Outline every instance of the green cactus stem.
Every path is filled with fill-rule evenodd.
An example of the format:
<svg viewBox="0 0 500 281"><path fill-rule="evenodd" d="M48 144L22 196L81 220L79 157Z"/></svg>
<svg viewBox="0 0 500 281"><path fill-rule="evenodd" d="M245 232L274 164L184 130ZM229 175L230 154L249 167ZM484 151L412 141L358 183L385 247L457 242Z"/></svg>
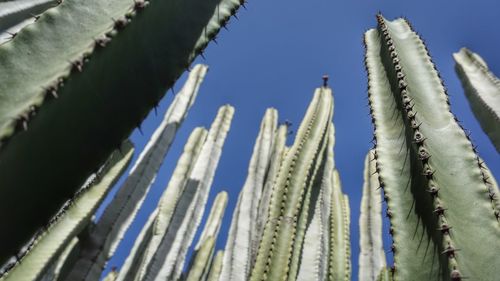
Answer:
<svg viewBox="0 0 500 281"><path fill-rule="evenodd" d="M459 52L453 54L456 64L455 69L461 81L467 98L468 98L470 106L481 126L488 136L498 152L500 152L500 81L489 69L486 63L478 54L474 53L466 48L462 48Z"/></svg>
<svg viewBox="0 0 500 281"><path fill-rule="evenodd" d="M343 194L339 175L336 169L333 171L332 182L333 189L332 192L331 204L330 229L331 233L330 248L329 280L342 280L347 281L351 280L351 269L350 230L350 209L347 195Z"/></svg>
<svg viewBox="0 0 500 281"><path fill-rule="evenodd" d="M469 139L450 111L448 96L423 42L404 19L388 21L378 14L378 28L370 30L365 34L366 58L369 80L369 97L375 130L376 148L376 170L379 175L379 183L383 187L390 214L391 232L393 238L394 264L394 280L462 280L466 277L475 280L494 280L499 273L500 262L495 256L500 250L500 245L497 241L500 234L500 230L491 201L497 198L489 193L490 189L486 184L485 171Z"/></svg>
<svg viewBox="0 0 500 281"><path fill-rule="evenodd" d="M122 145L121 152L116 151L101 169L79 192L73 201L69 201L64 205L59 213L52 219L49 227L31 240L20 255L17 265L8 272L0 280L36 280L41 278L51 265L55 264L58 257L72 240L88 225L95 212L113 185L120 177L127 167L133 155L133 147L131 143L127 142Z"/></svg>
<svg viewBox="0 0 500 281"><path fill-rule="evenodd" d="M187 250L194 236L196 230L200 222L203 211L225 139L229 129L234 109L227 105L221 108L208 134L204 129L198 128L192 133L165 192L162 196L152 223L143 229L144 233L135 243L133 251L126 261L118 276L118 280L152 280L166 278L179 278Z"/></svg>
<svg viewBox="0 0 500 281"><path fill-rule="evenodd" d="M254 147L248 170L248 176L238 198L237 206L234 212L225 249L225 253L221 278L225 280L244 280L248 278L251 267L251 262L253 258L252 247L254 244L257 220L263 216L259 212L259 205L267 176L270 168L273 150L273 144L277 128L277 121L278 115L275 109L269 108L266 112L260 126L260 130Z"/></svg>
<svg viewBox="0 0 500 281"><path fill-rule="evenodd" d="M195 247L194 257L187 275L186 281L199 281L206 280L209 274L211 264L216 240L218 235L227 204L228 196L227 192L224 191L217 194L205 226L199 239Z"/></svg>
<svg viewBox="0 0 500 281"><path fill-rule="evenodd" d="M222 268L223 264L224 252L223 250L219 250L215 255L215 256L211 265L209 274L206 280L209 281L219 281L220 275L221 277Z"/></svg>
<svg viewBox="0 0 500 281"><path fill-rule="evenodd" d="M71 197L82 183L132 131L146 116L194 59L216 35L240 6L240 0L167 0L118 0L64 0L62 4L43 13L36 22L25 27L10 41L0 46L0 176L0 204L4 210L18 210L15 216L0 213L0 220L13 231L0 233L0 263L15 253L24 242L57 211L67 198ZM16 208L23 201L23 209ZM44 188L33 189L33 185Z"/></svg>
<svg viewBox="0 0 500 281"><path fill-rule="evenodd" d="M252 271L250 280L282 280L288 278L294 245L299 217L311 182L314 182L314 176L318 167L317 162L321 162L327 137L332 115L332 96L331 89L324 87L316 90L313 100L310 105L298 131L294 145L289 149L284 157L273 188L267 221L264 230L257 255L255 265Z"/></svg>
<svg viewBox="0 0 500 281"><path fill-rule="evenodd" d="M378 179L378 175L376 170L375 151L371 150L365 158L363 192L361 206L361 212L359 220L360 238L359 268L358 280L374 281L378 280L381 270L385 269L386 265L386 259L383 247L382 232L382 206L381 202L382 198L380 185Z"/></svg>

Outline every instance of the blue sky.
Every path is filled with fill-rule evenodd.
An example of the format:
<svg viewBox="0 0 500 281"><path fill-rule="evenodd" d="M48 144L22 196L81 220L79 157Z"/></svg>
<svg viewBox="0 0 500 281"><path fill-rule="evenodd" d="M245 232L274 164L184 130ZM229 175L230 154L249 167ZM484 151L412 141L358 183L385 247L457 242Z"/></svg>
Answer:
<svg viewBox="0 0 500 281"><path fill-rule="evenodd" d="M211 204L218 190L229 191L229 203L216 247L220 249L224 247L234 206L246 176L248 164L261 119L267 107L278 108L280 120L291 119L295 130L301 120L315 88L320 86L322 74L330 74L330 86L334 89L335 108L334 122L336 129L335 162L341 176L344 192L350 196L353 280L357 280L359 231L358 222L363 176L363 160L371 144L372 131L366 97L367 80L363 62L364 51L362 41L363 32L376 25L375 15L379 10L389 19L406 16L425 40L451 97L452 110L471 132L474 143L478 145L480 155L490 167L497 179L500 179L500 158L473 116L454 70L453 53L465 45L485 59L494 73L500 76L500 39L498 35L500 2L492 0L409 1L393 0L309 1L279 0L265 1L249 0L246 10L242 9L238 15L239 20L232 19L227 31L222 29L217 44L211 43L205 52L206 60L199 59L195 62L208 64L210 69L196 101L181 129L140 212L109 265L121 266L143 224L155 206L168 181L189 133L197 126L209 127L219 106L228 103L236 108L231 130L226 141L207 206ZM161 103L158 116L153 113L143 122L144 137L135 131L131 138L136 145L136 157L162 118L163 113L173 99L169 92ZM185 74L177 84L177 91L185 80ZM386 230L386 246L391 244Z"/></svg>

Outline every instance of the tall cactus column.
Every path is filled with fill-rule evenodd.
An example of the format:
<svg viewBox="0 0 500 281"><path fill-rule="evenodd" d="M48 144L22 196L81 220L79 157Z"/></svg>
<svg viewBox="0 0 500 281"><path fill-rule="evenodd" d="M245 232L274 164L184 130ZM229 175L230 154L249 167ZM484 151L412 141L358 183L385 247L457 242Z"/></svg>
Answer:
<svg viewBox="0 0 500 281"><path fill-rule="evenodd" d="M399 19L391 22L378 15L378 28L370 30L365 34L366 62L369 78L369 97L375 130L376 146L376 170L379 174L380 185L384 188L391 224L395 267L393 272L395 280L462 280L466 277L476 280L494 280L499 273L500 261L496 256L500 249L498 238L500 234L500 225L497 220L497 211L492 203L496 198L493 190L487 184L486 171L469 139L451 113L446 91L425 46L420 38L405 20Z"/></svg>
<svg viewBox="0 0 500 281"><path fill-rule="evenodd" d="M273 188L268 217L250 280L283 280L289 277L290 269L293 264L294 240L302 234L297 233L297 228L300 223L299 218L302 209L309 207L303 202L309 196L308 187L313 180L319 167L316 163L321 161L328 138L327 133L329 129L332 116L332 94L330 88L322 87L317 90L297 134L294 144L288 151L283 160Z"/></svg>

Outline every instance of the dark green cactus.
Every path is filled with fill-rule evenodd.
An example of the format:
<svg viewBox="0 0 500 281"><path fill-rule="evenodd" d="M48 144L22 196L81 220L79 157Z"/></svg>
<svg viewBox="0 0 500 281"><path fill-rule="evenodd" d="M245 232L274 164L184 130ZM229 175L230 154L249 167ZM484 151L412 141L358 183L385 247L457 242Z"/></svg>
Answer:
<svg viewBox="0 0 500 281"><path fill-rule="evenodd" d="M388 21L378 14L378 27L365 33L366 63L369 79L369 97L376 138L375 156L380 185L383 189L391 224L390 232L393 238L394 264L394 280L463 280L467 278L474 280L495 280L500 274L500 260L496 255L500 251L497 197L498 190L491 186L487 177L487 170L478 156L473 145L451 112L447 94L442 82L423 42L404 19Z"/></svg>
<svg viewBox="0 0 500 281"><path fill-rule="evenodd" d="M4 210L19 209L15 206L22 201L25 207L17 211L15 216L0 213L0 220L12 230L0 233L0 264L15 252L39 227L45 224L67 198L71 197L81 184L131 132L145 117L177 79L240 6L240 0L150 0L106 0L65 0L58 7L50 9L41 15L36 22L25 27L10 41L0 46L0 204ZM32 186L43 186L36 190Z"/></svg>

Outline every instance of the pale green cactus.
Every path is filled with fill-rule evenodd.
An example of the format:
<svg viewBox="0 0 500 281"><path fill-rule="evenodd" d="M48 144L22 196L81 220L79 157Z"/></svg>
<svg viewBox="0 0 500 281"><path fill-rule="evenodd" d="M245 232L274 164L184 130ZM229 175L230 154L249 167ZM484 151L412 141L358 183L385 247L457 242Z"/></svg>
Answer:
<svg viewBox="0 0 500 281"><path fill-rule="evenodd" d="M157 209L141 232L140 239L137 239L131 254L126 261L120 272L117 280L139 280L176 279L180 276L188 248L192 241L196 230L200 222L225 139L229 130L234 110L230 105L221 107L208 135L204 129L198 128L191 135L166 190L160 200Z"/></svg>
<svg viewBox="0 0 500 281"><path fill-rule="evenodd" d="M9 29L17 25L30 18L34 18L48 9L54 7L58 5L60 1L56 0L16 0L14 1L0 2L0 33L8 31L11 38L16 36L16 33L10 33Z"/></svg>
<svg viewBox="0 0 500 281"><path fill-rule="evenodd" d="M224 261L222 267L222 271L221 278L225 280L243 280L248 277L255 250L252 251L253 243L256 236L258 219L263 217L259 212L259 204L270 168L273 151L273 145L277 131L277 123L278 116L276 110L271 108L267 110L261 124L259 134L255 143L252 157L249 165L247 178L238 198L237 206L234 212L225 249Z"/></svg>
<svg viewBox="0 0 500 281"><path fill-rule="evenodd" d="M194 249L195 250L194 257L190 265L186 279L186 281L198 281L207 280L209 273L215 246L215 242L218 236L227 203L228 197L227 192L223 191L218 194L215 199L207 221L200 237Z"/></svg>
<svg viewBox="0 0 500 281"><path fill-rule="evenodd" d="M498 191L488 184L487 171L466 134L456 121L450 110L447 94L423 42L404 19L388 21L378 14L378 28L365 32L366 62L369 79L369 98L375 130L376 145L375 150L376 168L388 207L387 211L391 224L390 232L393 239L394 263L393 280L463 280L467 278L474 280L495 280L500 273L500 261L496 255L500 250L498 239L500 232L499 215L496 203Z"/></svg>
<svg viewBox="0 0 500 281"><path fill-rule="evenodd" d="M1 212L0 220L12 230L0 234L0 264L16 252L40 226L44 225L63 203L75 193L85 180L133 130L159 102L166 92L202 51L240 6L240 0L167 0L108 0L63 0L61 4L44 12L35 22L22 28L12 40L0 45L0 186L13 187L0 189L0 205L6 209L14 209L21 201L25 203L23 210L12 217ZM32 186L44 186L37 189Z"/></svg>
<svg viewBox="0 0 500 281"><path fill-rule="evenodd" d="M365 158L363 192L361 206L361 212L359 220L360 249L359 258L359 267L358 280L374 281L378 280L382 270L385 277L386 259L383 247L382 232L382 197L380 185L378 181L378 175L376 170L375 151L371 150Z"/></svg>
<svg viewBox="0 0 500 281"><path fill-rule="evenodd" d="M462 48L459 52L453 54L456 64L455 68L464 88L465 94L469 101L470 106L473 112L483 129L489 137L498 152L500 153L500 80L489 69L485 61L477 54L472 52L466 48Z"/></svg>

